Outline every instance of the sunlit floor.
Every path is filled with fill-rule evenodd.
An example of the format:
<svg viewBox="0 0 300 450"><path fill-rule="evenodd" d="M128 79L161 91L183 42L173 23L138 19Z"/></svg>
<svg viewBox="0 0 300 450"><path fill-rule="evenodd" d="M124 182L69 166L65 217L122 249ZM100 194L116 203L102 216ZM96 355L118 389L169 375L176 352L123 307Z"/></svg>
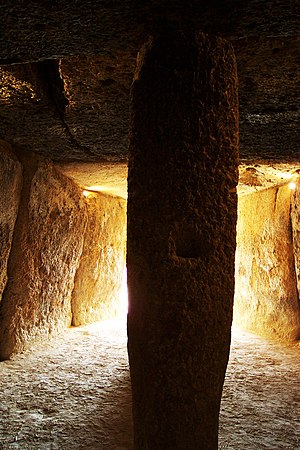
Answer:
<svg viewBox="0 0 300 450"><path fill-rule="evenodd" d="M74 450L79 449L120 450L132 449L132 435L130 385L126 347L126 330L125 322L120 330L119 323L108 322L102 324L70 329L61 337L9 361L0 363L0 449L45 450ZM266 341L247 333L234 331L231 357L224 389L220 429L220 448L238 450L283 449L300 450L300 346L284 346Z"/></svg>

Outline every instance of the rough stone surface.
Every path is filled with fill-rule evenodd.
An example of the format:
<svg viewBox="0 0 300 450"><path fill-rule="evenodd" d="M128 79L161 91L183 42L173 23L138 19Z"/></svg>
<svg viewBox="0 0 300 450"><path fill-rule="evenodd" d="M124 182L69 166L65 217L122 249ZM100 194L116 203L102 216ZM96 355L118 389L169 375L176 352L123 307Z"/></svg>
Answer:
<svg viewBox="0 0 300 450"><path fill-rule="evenodd" d="M251 38L232 41L238 64L240 121L240 157L242 161L257 161L262 160L276 162L294 162L300 159L299 149L297 143L300 118L299 75L300 36L295 37L266 39L260 38Z"/></svg>
<svg viewBox="0 0 300 450"><path fill-rule="evenodd" d="M21 161L23 165L23 186L18 217L16 222L14 236L8 268L8 281L0 307L0 358L4 359L9 357L13 352L20 351L34 339L58 331L71 324L71 295L73 287L73 282L83 244L83 236L86 224L86 212L85 203L80 190L68 179L62 175L49 163L36 157L31 154Z"/></svg>
<svg viewBox="0 0 300 450"><path fill-rule="evenodd" d="M122 161L127 160L128 142L128 125L129 93L136 61L136 52L133 54L117 52L109 57L76 57L63 59L60 64L60 73L64 86L64 93L68 104L64 116L64 120L70 132L80 147L87 148L92 155L101 154L102 159Z"/></svg>
<svg viewBox="0 0 300 450"><path fill-rule="evenodd" d="M60 336L35 345L29 351L16 355L11 360L0 362L1 397L0 406L0 448L4 450L16 449L27 450L133 450L130 377L126 344L126 318L122 319L121 326L119 321L107 321L83 327L72 327L64 331Z"/></svg>
<svg viewBox="0 0 300 450"><path fill-rule="evenodd" d="M0 189L1 193L0 200L0 256L0 301L1 303L2 294L7 282L7 267L12 241L15 223L18 211L21 186L22 184L22 170L21 165L8 145L3 142L0 142Z"/></svg>
<svg viewBox="0 0 300 450"><path fill-rule="evenodd" d="M89 0L73 3L66 0L28 3L21 0L2 0L0 8L0 27L2 31L0 43L0 62L3 64L54 58L58 56L85 54L105 54L119 50L138 49L147 35L158 31L165 27L170 28L202 30L213 34L220 33L226 37L265 36L286 36L299 34L299 6L296 1L284 0L248 0L244 2L237 0L218 1L180 0L150 0L146 2L133 2L129 0L116 0L112 2L101 0Z"/></svg>
<svg viewBox="0 0 300 450"><path fill-rule="evenodd" d="M252 165L242 164L239 165L239 182L237 192L238 192L238 196L256 192L273 187L279 187L284 185L288 182L295 182L300 172L300 161L294 164L286 163L259 164L257 163Z"/></svg>
<svg viewBox="0 0 300 450"><path fill-rule="evenodd" d="M223 390L219 429L220 441L219 450L256 450L260 449L273 450L298 450L300 446L300 420L298 412L300 403L299 390L299 379L300 347L299 343L281 343L266 339L233 327L231 351Z"/></svg>
<svg viewBox="0 0 300 450"><path fill-rule="evenodd" d="M293 252L295 264L295 269L297 281L298 295L299 315L300 317L300 177L297 178L299 179L295 182L296 188L292 195L291 208L292 238L293 236ZM300 330L299 332L299 340L300 338Z"/></svg>
<svg viewBox="0 0 300 450"><path fill-rule="evenodd" d="M74 142L62 120L62 116L56 99L59 95L56 88L56 83L53 79L51 70L55 65L47 63L17 65L0 67L0 100L1 138L11 143L14 148L17 146L24 150L24 155L29 148L38 153L52 159L58 159L63 157L76 159L80 155L85 154L84 149L79 148Z"/></svg>
<svg viewBox="0 0 300 450"><path fill-rule="evenodd" d="M122 198L127 199L127 178L128 172L127 163L100 163L75 162L71 163L66 163L56 164L60 171L72 179L78 184L88 190L102 192L112 196L122 197Z"/></svg>
<svg viewBox="0 0 300 450"><path fill-rule="evenodd" d="M132 92L131 138L128 183L128 227L127 242L129 305L128 321L129 351L133 397L133 417L135 429L135 448L157 450L165 448L188 450L217 448L218 419L222 388L229 353L234 283L234 256L235 250L237 162L238 133L237 128L237 89L235 60L231 47L220 39L212 39L202 34L167 33L156 41L148 43L141 54Z"/></svg>
<svg viewBox="0 0 300 450"><path fill-rule="evenodd" d="M34 63L0 67L1 94L0 103L0 116L1 120L0 131L2 137L25 150L29 147L35 151L54 160L119 161L127 160L129 92L135 65L136 55L119 53L112 56L100 57L81 57L65 58L60 61L53 60Z"/></svg>
<svg viewBox="0 0 300 450"><path fill-rule="evenodd" d="M120 293L122 285L126 261L126 200L97 193L90 193L87 199L88 222L85 233L83 250L80 260L80 264L76 273L75 282L72 298L72 324L76 326L115 317L120 308Z"/></svg>
<svg viewBox="0 0 300 450"><path fill-rule="evenodd" d="M133 74L135 57L148 34L155 34L163 27L194 28L220 34L232 40L237 57L239 81L241 156L244 161L272 160L299 161L297 131L299 119L299 31L296 26L299 12L296 2L251 0L246 2L228 0L224 2L174 1L171 8L167 2L151 1L140 5L126 1L108 4L98 0L92 6L89 2L73 5L61 0L59 4L25 5L18 1L8 7L5 1L1 4L3 25L0 43L0 62L5 63L29 63L1 67L1 119L0 130L2 137L14 144L26 146L55 160L98 160L123 161L127 158L128 118L128 94Z"/></svg>
<svg viewBox="0 0 300 450"><path fill-rule="evenodd" d="M235 322L244 328L256 333L273 338L288 340L300 338L300 309L296 282L290 214L291 191L287 184L280 187L275 187L252 194L239 197L237 233L235 306L234 311Z"/></svg>
<svg viewBox="0 0 300 450"><path fill-rule="evenodd" d="M41 345L37 345L28 352L14 356L11 360L0 363L1 394L0 411L0 446L5 450L15 449L22 450L133 450L131 403L131 388L126 346L127 340L125 322L110 321L83 327L69 328L60 336ZM230 355L223 392L220 416L220 450L256 450L260 449L277 450L298 450L300 445L299 392L299 345L285 345L260 338L234 328Z"/></svg>

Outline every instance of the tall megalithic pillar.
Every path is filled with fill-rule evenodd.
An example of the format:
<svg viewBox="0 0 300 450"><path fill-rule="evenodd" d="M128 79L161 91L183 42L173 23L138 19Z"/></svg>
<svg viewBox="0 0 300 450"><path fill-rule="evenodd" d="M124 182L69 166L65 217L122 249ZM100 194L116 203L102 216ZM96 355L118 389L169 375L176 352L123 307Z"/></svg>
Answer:
<svg viewBox="0 0 300 450"><path fill-rule="evenodd" d="M169 32L145 44L138 58L138 65L132 89L129 171L128 182L128 286L129 290L128 345L132 385L135 450L202 450L218 449L218 419L223 382L229 354L234 290L234 259L236 240L238 141L238 112L236 62L231 46L223 40L198 33Z"/></svg>

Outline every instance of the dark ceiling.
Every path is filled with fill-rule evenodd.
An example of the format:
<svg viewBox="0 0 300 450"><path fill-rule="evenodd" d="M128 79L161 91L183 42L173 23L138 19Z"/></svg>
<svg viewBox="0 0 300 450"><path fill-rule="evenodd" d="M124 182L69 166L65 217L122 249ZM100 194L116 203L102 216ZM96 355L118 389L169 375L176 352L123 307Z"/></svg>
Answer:
<svg viewBox="0 0 300 450"><path fill-rule="evenodd" d="M43 154L57 161L127 161L129 93L137 52L149 34L159 33L162 28L195 29L219 35L231 41L237 56L239 83L241 160L247 162L300 162L298 133L299 115L299 60L300 56L299 19L299 1L285 0L176 1L138 1L120 0L68 1L64 0L18 1L2 0L0 7L0 75L1 79L0 120L0 138L20 147Z"/></svg>

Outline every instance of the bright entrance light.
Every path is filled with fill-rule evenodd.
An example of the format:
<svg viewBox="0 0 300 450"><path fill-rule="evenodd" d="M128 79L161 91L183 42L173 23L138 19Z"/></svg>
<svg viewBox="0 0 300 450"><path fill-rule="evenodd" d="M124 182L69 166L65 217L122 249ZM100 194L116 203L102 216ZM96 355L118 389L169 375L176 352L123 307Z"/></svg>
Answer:
<svg viewBox="0 0 300 450"><path fill-rule="evenodd" d="M289 189L294 190L296 189L296 183L294 182L290 182L288 186L289 186Z"/></svg>
<svg viewBox="0 0 300 450"><path fill-rule="evenodd" d="M122 284L119 297L119 314L120 318L123 318L127 316L128 308L128 298L127 279L127 271L126 266L123 271L122 278Z"/></svg>

